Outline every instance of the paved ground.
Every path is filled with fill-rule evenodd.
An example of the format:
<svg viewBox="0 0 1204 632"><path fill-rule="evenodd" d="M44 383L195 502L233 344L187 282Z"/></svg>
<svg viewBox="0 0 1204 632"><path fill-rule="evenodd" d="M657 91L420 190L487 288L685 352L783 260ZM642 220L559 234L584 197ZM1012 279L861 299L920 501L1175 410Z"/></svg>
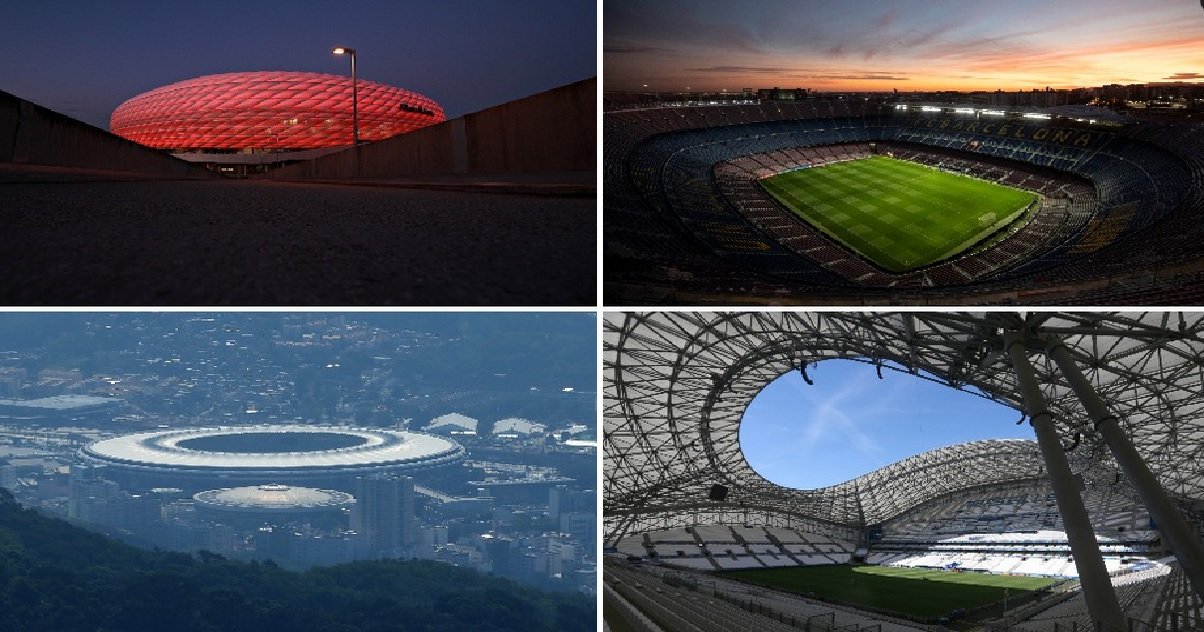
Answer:
<svg viewBox="0 0 1204 632"><path fill-rule="evenodd" d="M411 189L244 181L10 182L0 184L0 305L249 305L497 305L595 305L596 199L432 191Z"/></svg>

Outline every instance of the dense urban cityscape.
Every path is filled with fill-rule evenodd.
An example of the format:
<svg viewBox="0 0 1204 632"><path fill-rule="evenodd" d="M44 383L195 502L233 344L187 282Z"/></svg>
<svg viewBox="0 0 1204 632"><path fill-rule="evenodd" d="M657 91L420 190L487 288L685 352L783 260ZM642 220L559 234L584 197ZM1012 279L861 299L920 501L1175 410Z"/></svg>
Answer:
<svg viewBox="0 0 1204 632"><path fill-rule="evenodd" d="M59 314L6 314L0 346L0 482L24 506L142 547L271 562L292 569L384 558L435 560L547 589L593 593L596 579L596 442L593 314ZM279 462L272 472L215 463L243 455L248 462Z"/></svg>

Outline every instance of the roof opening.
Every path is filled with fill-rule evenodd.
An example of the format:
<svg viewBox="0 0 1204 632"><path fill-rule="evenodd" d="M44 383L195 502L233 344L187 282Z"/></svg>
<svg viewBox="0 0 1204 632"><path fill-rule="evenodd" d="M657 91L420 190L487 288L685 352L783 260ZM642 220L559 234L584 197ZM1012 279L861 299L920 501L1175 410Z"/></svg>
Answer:
<svg viewBox="0 0 1204 632"><path fill-rule="evenodd" d="M753 398L743 416L740 428L740 446L749 465L767 480L790 488L811 489L837 484L914 455L945 446L983 439L1034 438L1029 424L1017 424L1020 412L977 395L972 386L963 391L903 372L885 369L879 372L873 364L851 360L832 359L807 366L806 377L796 370L778 377Z"/></svg>

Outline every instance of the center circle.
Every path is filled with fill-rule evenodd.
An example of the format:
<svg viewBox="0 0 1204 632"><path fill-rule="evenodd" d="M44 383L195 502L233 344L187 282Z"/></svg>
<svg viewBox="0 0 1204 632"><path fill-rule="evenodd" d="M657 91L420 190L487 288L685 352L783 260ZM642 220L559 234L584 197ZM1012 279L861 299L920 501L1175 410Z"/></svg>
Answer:
<svg viewBox="0 0 1204 632"><path fill-rule="evenodd" d="M185 439L178 441L175 446L188 450L208 452L236 453L273 453L326 451L365 445L369 441L366 437L350 434L323 432L260 432L252 433L218 434Z"/></svg>

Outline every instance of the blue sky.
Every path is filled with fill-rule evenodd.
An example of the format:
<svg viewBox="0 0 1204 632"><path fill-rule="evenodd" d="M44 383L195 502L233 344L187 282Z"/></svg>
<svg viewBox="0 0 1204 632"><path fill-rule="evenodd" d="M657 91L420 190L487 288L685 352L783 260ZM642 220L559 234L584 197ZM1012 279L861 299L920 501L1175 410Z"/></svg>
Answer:
<svg viewBox="0 0 1204 632"><path fill-rule="evenodd" d="M807 385L797 371L788 373L768 385L751 403L741 424L740 440L746 459L761 475L776 483L805 490L835 484L927 450L980 439L1018 438L1033 439L1032 429L1028 424L1016 425L1020 413L980 397L896 371L884 370L880 381L873 366L848 360L826 360L807 369L814 386Z"/></svg>

